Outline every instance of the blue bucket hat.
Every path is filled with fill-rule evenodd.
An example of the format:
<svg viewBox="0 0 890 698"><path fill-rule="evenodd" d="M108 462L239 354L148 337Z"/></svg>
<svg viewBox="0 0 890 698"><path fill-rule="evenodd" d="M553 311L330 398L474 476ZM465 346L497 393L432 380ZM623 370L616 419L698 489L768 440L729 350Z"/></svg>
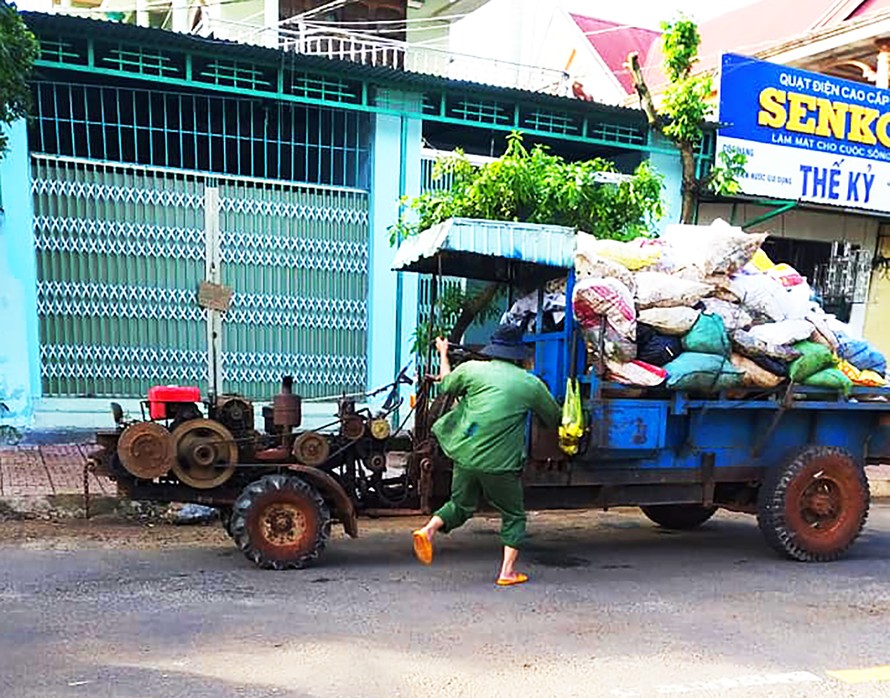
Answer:
<svg viewBox="0 0 890 698"><path fill-rule="evenodd" d="M530 353L522 338L522 332L520 328L512 325L501 325L491 336L489 344L482 349L481 353L486 356L497 359L512 361L522 361L528 358Z"/></svg>

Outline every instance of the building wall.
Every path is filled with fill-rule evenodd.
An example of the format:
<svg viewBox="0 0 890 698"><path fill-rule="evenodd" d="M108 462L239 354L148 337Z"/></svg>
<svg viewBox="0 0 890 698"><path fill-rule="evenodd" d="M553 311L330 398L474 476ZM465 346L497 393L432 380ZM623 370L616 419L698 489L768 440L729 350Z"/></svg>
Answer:
<svg viewBox="0 0 890 698"><path fill-rule="evenodd" d="M584 77L585 89L599 101L607 103L618 103L626 96L609 71L592 50L589 43L565 11L556 4L537 0L491 0L488 4L453 24L450 37L450 47L453 52L497 59L511 63L548 69L546 80L550 75L549 71L564 71L575 50L569 73ZM487 70L505 71L509 68L485 66Z"/></svg>
<svg viewBox="0 0 890 698"><path fill-rule="evenodd" d="M771 236L796 240L809 240L829 243L837 241L853 243L873 253L876 249L879 224L879 219L868 216L858 216L837 212L818 211L802 209L793 209L782 215L746 229L752 232L768 232ZM707 225L719 217L738 226L768 212L772 208L751 204L737 204L733 215L733 204L702 204L699 208L699 223ZM850 325L857 334L865 331L867 306L874 307L871 303L854 303L851 312Z"/></svg>
<svg viewBox="0 0 890 698"><path fill-rule="evenodd" d="M888 308L890 308L890 276L887 272L875 271L872 276L869 292L869 296L865 314L864 333L865 338L872 342L886 356L890 356L890 322L888 322ZM885 225L880 228L877 246L877 254L881 257L890 258L890 228Z"/></svg>
<svg viewBox="0 0 890 698"><path fill-rule="evenodd" d="M9 148L0 162L0 252L0 325L4 333L4 340L0 345L0 402L5 403L9 410L0 420L17 425L26 425L32 416L35 401L40 395L39 343L37 324L36 271L32 225L32 210L26 125L23 120L15 123L7 131L10 137Z"/></svg>

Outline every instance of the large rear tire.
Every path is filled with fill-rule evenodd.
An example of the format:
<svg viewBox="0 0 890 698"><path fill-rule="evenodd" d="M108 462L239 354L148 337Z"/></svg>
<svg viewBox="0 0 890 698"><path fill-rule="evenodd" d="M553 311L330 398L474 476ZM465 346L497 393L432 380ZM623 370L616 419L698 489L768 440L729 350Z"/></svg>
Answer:
<svg viewBox="0 0 890 698"><path fill-rule="evenodd" d="M245 556L261 568L280 570L301 568L315 561L323 550L330 533L331 522L328 508L318 491L299 477L280 475L267 475L247 485L234 503L230 523L231 535Z"/></svg>
<svg viewBox="0 0 890 698"><path fill-rule="evenodd" d="M868 483L862 466L846 451L831 447L809 447L786 465L773 471L761 487L758 509L758 524L769 545L781 554L791 559L808 562L825 562L837 559L849 548L861 532L867 518L870 501Z"/></svg>
<svg viewBox="0 0 890 698"><path fill-rule="evenodd" d="M645 516L655 523L664 528L674 530L689 530L700 526L712 517L718 508L694 504L675 504L673 505L662 505L642 506L641 509Z"/></svg>

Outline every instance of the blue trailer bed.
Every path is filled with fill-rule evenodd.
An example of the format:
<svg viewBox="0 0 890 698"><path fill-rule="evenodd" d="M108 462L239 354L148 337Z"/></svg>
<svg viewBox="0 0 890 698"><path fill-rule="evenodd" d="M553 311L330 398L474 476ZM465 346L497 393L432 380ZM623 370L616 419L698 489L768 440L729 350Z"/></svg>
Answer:
<svg viewBox="0 0 890 698"><path fill-rule="evenodd" d="M868 514L869 496L863 465L890 461L890 388L854 388L850 395L789 384L770 391L752 390L701 396L605 383L596 367L587 371L585 343L572 315L574 231L564 228L484 221L452 220L426 231L399 249L394 269L539 287L549 279L566 277L566 316L561 330L545 333L539 296L536 330L525 338L534 348L534 369L558 399L563 399L567 378L578 377L582 389L585 429L577 454L568 457L559 449L556 434L531 425L526 479L529 505L550 508L638 505L657 523L673 528L688 528L704 522L719 507L754 513L769 544L785 555L798 560L832 560L845 551L858 535Z"/></svg>

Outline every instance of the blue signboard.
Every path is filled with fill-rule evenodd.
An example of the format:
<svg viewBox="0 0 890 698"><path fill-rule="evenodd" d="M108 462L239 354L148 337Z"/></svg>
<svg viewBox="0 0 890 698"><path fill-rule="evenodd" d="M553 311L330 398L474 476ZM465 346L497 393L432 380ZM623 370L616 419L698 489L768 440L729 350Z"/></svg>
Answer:
<svg viewBox="0 0 890 698"><path fill-rule="evenodd" d="M732 54L724 54L720 83L720 122L728 125L718 132L718 149L745 153L747 159L746 172L741 182L743 192L776 198L811 201L849 208L890 211L890 92L867 84L854 82Z"/></svg>

